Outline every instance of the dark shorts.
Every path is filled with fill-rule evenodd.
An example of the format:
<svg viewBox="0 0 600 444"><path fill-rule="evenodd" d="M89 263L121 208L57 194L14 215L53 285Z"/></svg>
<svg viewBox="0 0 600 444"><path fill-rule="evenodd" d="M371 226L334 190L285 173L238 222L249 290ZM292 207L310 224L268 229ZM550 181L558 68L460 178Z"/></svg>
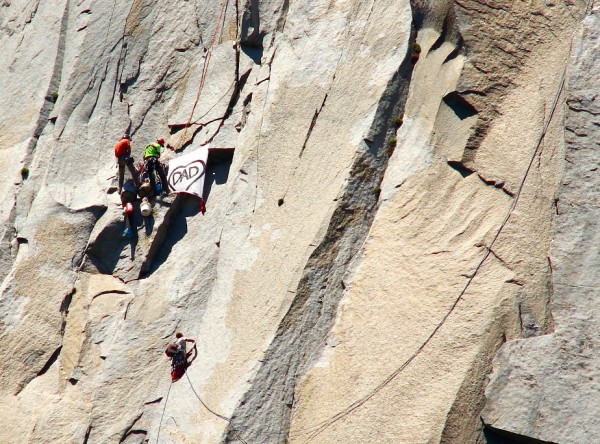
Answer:
<svg viewBox="0 0 600 444"><path fill-rule="evenodd" d="M117 158L118 164L120 166L124 166L128 164L132 166L134 162L134 158L129 155L123 155Z"/></svg>
<svg viewBox="0 0 600 444"><path fill-rule="evenodd" d="M173 366L178 365L185 363L185 357L184 353L180 352L178 352L173 356L172 361Z"/></svg>

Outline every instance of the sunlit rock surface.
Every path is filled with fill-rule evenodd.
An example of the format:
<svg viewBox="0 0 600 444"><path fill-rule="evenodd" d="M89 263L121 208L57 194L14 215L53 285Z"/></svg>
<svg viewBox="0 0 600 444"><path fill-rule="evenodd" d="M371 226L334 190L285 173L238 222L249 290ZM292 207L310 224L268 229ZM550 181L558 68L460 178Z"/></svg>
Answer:
<svg viewBox="0 0 600 444"><path fill-rule="evenodd" d="M0 216L2 223L0 309L0 442L13 443L418 443L589 442L600 433L596 418L594 296L597 256L595 174L597 11L583 1L554 2L381 0L311 1L232 0L163 2L154 0L74 1L6 0L0 3L0 45L4 68L0 75L0 132L3 144ZM122 238L123 218L116 183L113 144L128 130L137 162L146 144L161 136L176 148L163 161L201 146L234 148L233 155L209 157L205 186L206 214L201 214L197 197L176 195L155 199L152 218L142 218L136 205L136 237ZM178 330L197 341L197 357L182 380L171 385L169 361L162 351Z"/></svg>

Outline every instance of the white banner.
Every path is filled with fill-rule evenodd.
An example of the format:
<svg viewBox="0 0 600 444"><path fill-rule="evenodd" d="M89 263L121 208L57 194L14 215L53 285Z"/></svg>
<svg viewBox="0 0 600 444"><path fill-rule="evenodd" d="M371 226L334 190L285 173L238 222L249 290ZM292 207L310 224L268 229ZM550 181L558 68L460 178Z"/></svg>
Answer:
<svg viewBox="0 0 600 444"><path fill-rule="evenodd" d="M169 161L168 181L170 190L175 193L187 193L195 195L202 198L205 179L206 167L208 156L208 147L202 147L194 151Z"/></svg>

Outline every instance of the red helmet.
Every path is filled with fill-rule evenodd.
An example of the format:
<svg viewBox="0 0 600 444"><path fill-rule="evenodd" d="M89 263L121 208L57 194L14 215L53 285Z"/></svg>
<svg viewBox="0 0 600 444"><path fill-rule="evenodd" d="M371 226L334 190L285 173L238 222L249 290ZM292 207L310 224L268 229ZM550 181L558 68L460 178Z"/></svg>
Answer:
<svg viewBox="0 0 600 444"><path fill-rule="evenodd" d="M162 138L159 138L155 141L161 145L164 145L165 141L164 138L160 137Z"/></svg>

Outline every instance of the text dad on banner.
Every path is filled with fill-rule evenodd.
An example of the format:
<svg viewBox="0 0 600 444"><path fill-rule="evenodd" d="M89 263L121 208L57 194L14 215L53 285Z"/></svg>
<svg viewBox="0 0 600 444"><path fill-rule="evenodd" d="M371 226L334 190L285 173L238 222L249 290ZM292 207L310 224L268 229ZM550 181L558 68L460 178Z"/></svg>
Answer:
<svg viewBox="0 0 600 444"><path fill-rule="evenodd" d="M206 166L208 158L208 148L204 147L169 161L168 185L172 192L177 193L187 193L195 195L202 198L206 171Z"/></svg>

